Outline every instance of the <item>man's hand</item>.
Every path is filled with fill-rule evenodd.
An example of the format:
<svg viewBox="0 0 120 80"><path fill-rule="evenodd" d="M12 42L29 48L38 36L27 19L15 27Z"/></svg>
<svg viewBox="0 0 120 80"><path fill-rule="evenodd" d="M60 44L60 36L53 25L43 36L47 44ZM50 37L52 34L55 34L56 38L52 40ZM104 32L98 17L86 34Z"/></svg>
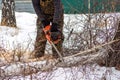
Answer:
<svg viewBox="0 0 120 80"><path fill-rule="evenodd" d="M47 26L50 25L50 22L46 20L42 20L44 21L41 21L44 28L45 27Z"/></svg>
<svg viewBox="0 0 120 80"><path fill-rule="evenodd" d="M53 41L57 41L55 40L61 39L61 32L59 31L57 32L51 32L51 36L50 36L52 40Z"/></svg>
<svg viewBox="0 0 120 80"><path fill-rule="evenodd" d="M58 30L58 24L54 23L53 23L51 27L50 34L51 32L50 38L51 36L52 41L60 40L62 36L62 34L60 30Z"/></svg>

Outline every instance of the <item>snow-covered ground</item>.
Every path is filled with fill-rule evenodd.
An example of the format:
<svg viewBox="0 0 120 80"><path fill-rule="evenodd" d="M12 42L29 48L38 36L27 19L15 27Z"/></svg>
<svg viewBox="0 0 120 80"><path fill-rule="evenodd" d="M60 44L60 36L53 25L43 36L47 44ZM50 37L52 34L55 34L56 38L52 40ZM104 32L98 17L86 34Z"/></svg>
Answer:
<svg viewBox="0 0 120 80"><path fill-rule="evenodd" d="M16 49L25 50L31 51L34 50L34 44L36 36L36 22L37 16L34 14L23 12L16 12L17 28L12 28L4 26L0 26L0 49L1 47L8 50L12 50ZM66 68L62 68L60 67L52 71L48 72L39 72L37 73L32 75L33 80L120 80L120 71L115 70L115 68L113 67L108 68L104 67L101 67L95 64L93 65L87 65L76 67ZM83 27L86 20L85 19L86 16L77 14L78 15L68 14L63 15L65 16L64 23L65 21L65 27L68 23L69 25L69 29L64 29L65 37L67 37L69 32L72 28L76 28L74 32L80 32L83 28L81 27ZM31 78L31 74L30 76L22 77L14 77L10 80L30 80ZM120 16L120 13L116 13L115 15L114 13L114 17L118 17L119 14ZM90 23L94 23L94 19L93 21ZM1 10L0 13L1 15ZM113 14L112 12L111 15ZM1 17L0 19L1 21ZM82 22L79 22L80 21Z"/></svg>
<svg viewBox="0 0 120 80"><path fill-rule="evenodd" d="M120 75L120 71L114 70L116 69L112 67L112 68L101 67L95 64L93 65L86 65L77 67L65 68L58 68L55 70L48 72L38 72L37 74L33 74L32 76L32 80L120 80L120 76L118 75ZM29 76L25 76L24 78L22 77L15 77L11 80L20 80L18 79L23 80L29 80L31 79L31 75Z"/></svg>
<svg viewBox="0 0 120 80"><path fill-rule="evenodd" d="M34 42L36 34L36 25L35 27L36 21L36 15L34 14L27 13L21 12L23 13L18 13L16 12L17 29L15 28L11 28L3 26L0 27L0 41L1 47L3 47L9 50L13 49L11 50L13 50L17 48L22 48L20 47L25 48L27 48L25 47L29 44L27 43L30 43L30 47L33 48L34 43L32 46L33 41Z"/></svg>

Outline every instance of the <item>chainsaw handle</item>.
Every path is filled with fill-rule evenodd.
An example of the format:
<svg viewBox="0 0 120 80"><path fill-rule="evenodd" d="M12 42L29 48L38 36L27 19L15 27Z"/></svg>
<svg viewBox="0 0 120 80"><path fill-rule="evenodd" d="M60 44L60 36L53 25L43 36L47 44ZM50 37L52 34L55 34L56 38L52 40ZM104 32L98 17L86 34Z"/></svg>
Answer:
<svg viewBox="0 0 120 80"><path fill-rule="evenodd" d="M49 25L47 25L47 27L46 25L44 29L43 27L43 30L45 34L46 39L50 42L51 41L50 36L50 30L51 26Z"/></svg>

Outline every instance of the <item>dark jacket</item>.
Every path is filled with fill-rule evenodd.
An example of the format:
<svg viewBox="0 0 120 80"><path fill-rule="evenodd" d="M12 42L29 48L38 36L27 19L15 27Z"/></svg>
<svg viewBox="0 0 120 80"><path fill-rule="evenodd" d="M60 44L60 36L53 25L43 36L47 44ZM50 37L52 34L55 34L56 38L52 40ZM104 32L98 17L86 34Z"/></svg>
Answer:
<svg viewBox="0 0 120 80"><path fill-rule="evenodd" d="M47 20L48 17L52 17L52 21L53 23L57 23L61 20L60 19L63 15L63 9L62 5L61 0L32 0L33 6L37 15L39 19L39 20L43 21L41 20Z"/></svg>

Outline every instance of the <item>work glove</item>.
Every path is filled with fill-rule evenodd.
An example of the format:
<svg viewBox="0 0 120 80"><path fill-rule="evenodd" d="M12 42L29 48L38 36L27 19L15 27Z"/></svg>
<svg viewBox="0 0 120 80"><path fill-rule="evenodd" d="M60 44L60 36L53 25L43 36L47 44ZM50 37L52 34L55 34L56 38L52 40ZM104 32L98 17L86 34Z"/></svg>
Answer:
<svg viewBox="0 0 120 80"><path fill-rule="evenodd" d="M59 30L58 29L58 24L54 23L53 22L50 30L51 34L50 35L52 41L56 41L61 39L62 35L61 31Z"/></svg>
<svg viewBox="0 0 120 80"><path fill-rule="evenodd" d="M42 21L41 21L44 28L49 25L50 25L50 21L44 20Z"/></svg>

